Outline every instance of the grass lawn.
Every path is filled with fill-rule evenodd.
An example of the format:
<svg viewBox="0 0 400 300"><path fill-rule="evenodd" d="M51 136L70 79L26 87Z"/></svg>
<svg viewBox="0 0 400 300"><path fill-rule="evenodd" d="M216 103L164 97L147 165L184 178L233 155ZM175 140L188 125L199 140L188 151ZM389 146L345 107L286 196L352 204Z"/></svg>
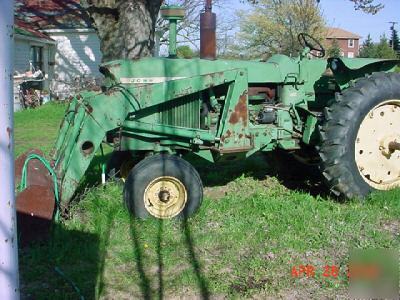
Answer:
<svg viewBox="0 0 400 300"><path fill-rule="evenodd" d="M268 165L260 157L243 163L236 163L221 167L197 164L205 186L205 198L199 212L187 221L177 221L137 220L130 217L122 204L122 187L116 183L110 183L105 186L92 185L71 208L70 218L54 226L52 237L49 241L20 250L20 270L22 295L27 299L78 299L74 289L53 270L56 266L77 285L86 299L171 299L179 297L185 298L238 299L245 298L268 299L329 299L347 295L348 281L346 275L346 266L351 248L385 248L398 249L400 244L399 230L400 224L400 194L398 190L373 195L362 204L357 200L340 203L324 195L323 189L318 183L310 184L308 177L285 179L268 176ZM38 109L15 113L15 147L17 155L34 146L49 152L56 135L65 106L52 104ZM312 265L316 268L314 277L293 277L291 271L293 266ZM322 275L327 264L340 267L340 276L327 278ZM96 184L101 178L97 167L93 165L91 182Z"/></svg>
<svg viewBox="0 0 400 300"><path fill-rule="evenodd" d="M42 107L42 108L34 110L31 109L18 112L14 114L15 130L15 155L17 156L29 149L34 148L40 149L46 153L50 151L53 145L59 129L60 124L65 112L66 106L52 103Z"/></svg>

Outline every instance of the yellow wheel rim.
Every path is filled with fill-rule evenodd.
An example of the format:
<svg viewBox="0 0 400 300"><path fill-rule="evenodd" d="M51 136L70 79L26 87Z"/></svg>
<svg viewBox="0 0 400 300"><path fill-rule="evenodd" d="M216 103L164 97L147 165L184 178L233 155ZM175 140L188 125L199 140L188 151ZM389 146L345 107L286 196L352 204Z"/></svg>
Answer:
<svg viewBox="0 0 400 300"><path fill-rule="evenodd" d="M360 174L366 183L372 187L379 190L386 190L400 186L400 151L393 146L400 142L400 100L390 100L382 103L372 109L365 117L360 125L355 143L355 160Z"/></svg>
<svg viewBox="0 0 400 300"><path fill-rule="evenodd" d="M151 181L147 186L144 192L144 204L147 211L154 217L162 219L168 219L177 216L185 207L187 200L187 192L185 187L181 181L174 177L166 176L161 176Z"/></svg>

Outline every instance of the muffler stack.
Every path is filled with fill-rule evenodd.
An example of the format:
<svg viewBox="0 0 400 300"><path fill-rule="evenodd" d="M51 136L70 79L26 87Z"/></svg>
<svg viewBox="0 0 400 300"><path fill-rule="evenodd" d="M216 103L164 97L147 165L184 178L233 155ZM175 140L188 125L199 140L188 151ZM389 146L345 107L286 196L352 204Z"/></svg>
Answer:
<svg viewBox="0 0 400 300"><path fill-rule="evenodd" d="M204 59L215 60L216 58L216 14L212 12L212 0L206 0L205 11L200 14L200 58Z"/></svg>

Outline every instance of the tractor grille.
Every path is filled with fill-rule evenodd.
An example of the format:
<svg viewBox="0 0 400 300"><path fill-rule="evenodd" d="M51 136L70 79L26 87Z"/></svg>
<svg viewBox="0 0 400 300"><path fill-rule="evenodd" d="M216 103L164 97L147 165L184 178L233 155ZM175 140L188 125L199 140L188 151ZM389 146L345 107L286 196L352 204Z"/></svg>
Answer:
<svg viewBox="0 0 400 300"><path fill-rule="evenodd" d="M191 128L200 128L200 101L197 96L195 99L194 97L190 98L186 97L185 98L181 98L170 101L159 106L159 119L161 124L176 126Z"/></svg>

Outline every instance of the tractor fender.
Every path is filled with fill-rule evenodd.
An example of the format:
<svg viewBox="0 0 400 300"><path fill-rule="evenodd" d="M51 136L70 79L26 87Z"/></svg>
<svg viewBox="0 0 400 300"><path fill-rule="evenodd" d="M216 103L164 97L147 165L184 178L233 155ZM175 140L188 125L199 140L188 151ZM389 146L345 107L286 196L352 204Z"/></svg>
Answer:
<svg viewBox="0 0 400 300"><path fill-rule="evenodd" d="M337 81L340 86L347 85L349 81L356 79L375 72L386 72L393 71L396 66L400 64L400 60L392 59L382 59L360 58L328 58L328 65L332 71Z"/></svg>

